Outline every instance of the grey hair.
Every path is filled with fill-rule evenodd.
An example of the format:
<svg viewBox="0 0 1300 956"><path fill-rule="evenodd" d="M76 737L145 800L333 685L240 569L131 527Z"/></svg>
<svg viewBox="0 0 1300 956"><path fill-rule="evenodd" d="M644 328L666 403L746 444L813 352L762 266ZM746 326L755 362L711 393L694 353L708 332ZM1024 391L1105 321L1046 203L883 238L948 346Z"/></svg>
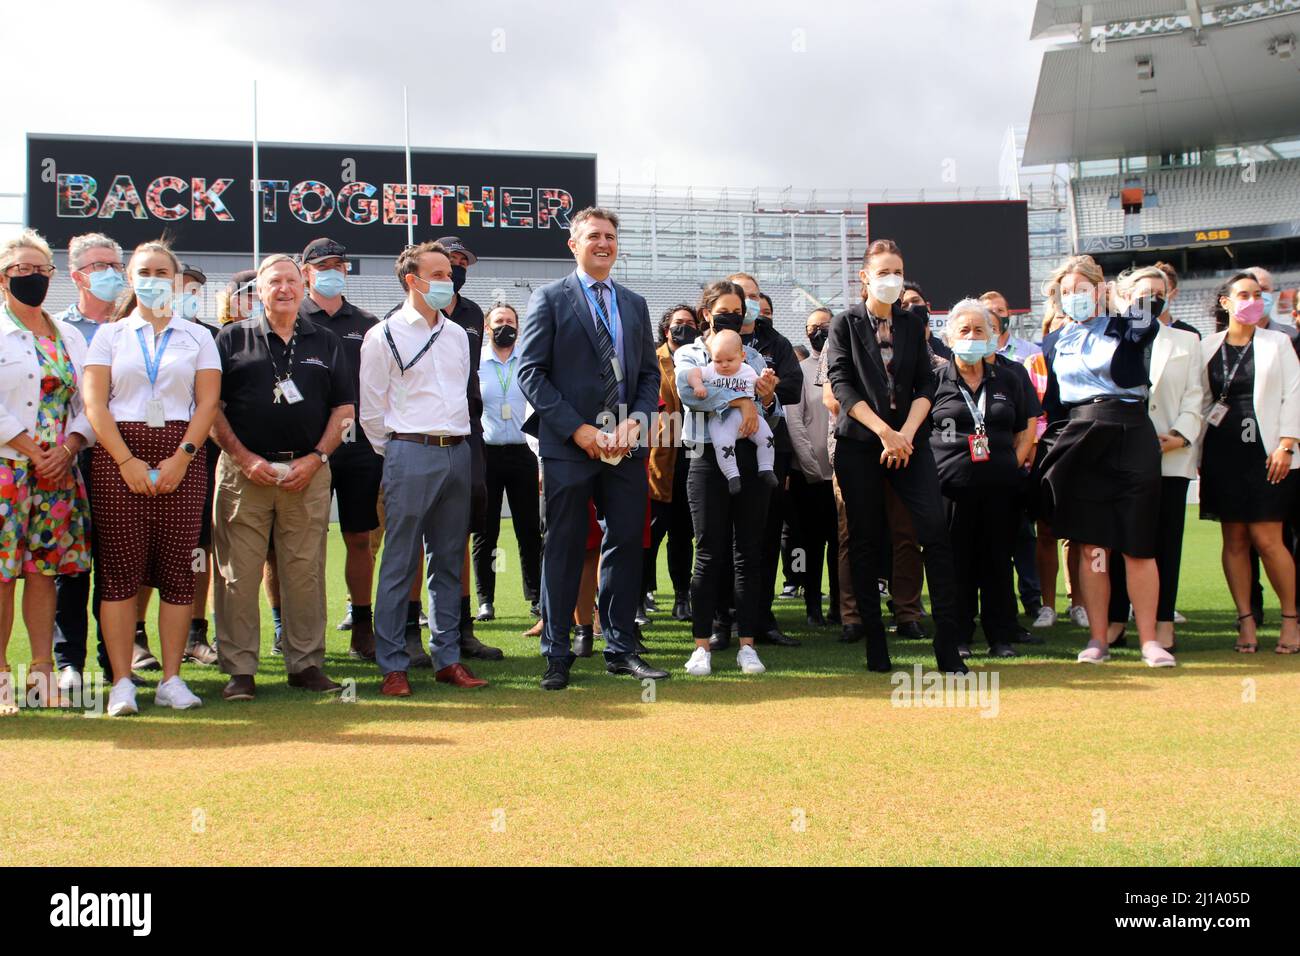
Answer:
<svg viewBox="0 0 1300 956"><path fill-rule="evenodd" d="M619 218L615 212L606 208L598 206L584 208L575 214L570 223L570 230L571 238L577 240L581 224L588 219L597 218L607 220L613 225L616 233L619 227Z"/></svg>
<svg viewBox="0 0 1300 956"><path fill-rule="evenodd" d="M74 272L81 268L84 255L92 249L101 248L110 249L120 261L123 255L123 250L119 243L102 233L88 233L73 237L70 241L68 247L69 265Z"/></svg>
<svg viewBox="0 0 1300 956"><path fill-rule="evenodd" d="M968 297L961 300L952 306L948 313L944 336L947 341L952 342L954 321L961 315L968 313L977 313L984 321L986 332L990 339L994 337L990 313L984 303L975 298Z"/></svg>

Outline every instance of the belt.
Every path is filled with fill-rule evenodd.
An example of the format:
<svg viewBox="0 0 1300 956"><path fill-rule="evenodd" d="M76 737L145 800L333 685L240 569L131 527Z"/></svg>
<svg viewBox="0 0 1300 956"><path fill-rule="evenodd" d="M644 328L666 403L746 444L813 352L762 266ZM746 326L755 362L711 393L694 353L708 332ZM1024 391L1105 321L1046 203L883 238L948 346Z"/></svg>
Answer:
<svg viewBox="0 0 1300 956"><path fill-rule="evenodd" d="M301 452L283 451L263 454L262 457L269 462L290 462L296 459L316 454L314 451Z"/></svg>
<svg viewBox="0 0 1300 956"><path fill-rule="evenodd" d="M393 440L406 441L428 446L444 447L457 445L465 440L465 436L459 435L430 435L415 433L390 433L389 438Z"/></svg>

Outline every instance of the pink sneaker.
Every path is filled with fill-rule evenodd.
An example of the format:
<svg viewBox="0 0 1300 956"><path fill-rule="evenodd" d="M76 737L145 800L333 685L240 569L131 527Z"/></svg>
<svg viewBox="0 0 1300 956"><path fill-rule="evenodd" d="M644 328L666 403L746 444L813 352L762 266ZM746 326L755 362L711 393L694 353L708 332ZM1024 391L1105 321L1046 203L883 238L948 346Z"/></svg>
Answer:
<svg viewBox="0 0 1300 956"><path fill-rule="evenodd" d="M1177 664L1175 657L1167 650L1160 646L1157 641L1152 640L1142 645L1141 653L1144 661L1149 667L1173 667Z"/></svg>
<svg viewBox="0 0 1300 956"><path fill-rule="evenodd" d="M1077 657L1077 662L1084 663L1099 664L1109 661L1110 657L1107 646L1101 642L1094 640L1090 640L1084 650L1079 653Z"/></svg>

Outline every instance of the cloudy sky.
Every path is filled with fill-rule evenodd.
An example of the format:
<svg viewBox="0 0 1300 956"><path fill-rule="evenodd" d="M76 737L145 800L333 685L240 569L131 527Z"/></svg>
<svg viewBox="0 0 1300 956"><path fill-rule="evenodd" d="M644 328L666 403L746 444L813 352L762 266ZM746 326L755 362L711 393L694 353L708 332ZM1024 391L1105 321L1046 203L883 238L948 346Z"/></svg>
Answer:
<svg viewBox="0 0 1300 956"><path fill-rule="evenodd" d="M501 148L596 152L600 182L895 189L942 186L946 159L960 186L997 185L997 161L1005 129L1027 121L1044 44L1028 42L1033 0L805 0L801 2L676 0L636 3L476 0L461 3L318 0L312 4L123 0L108 4L61 0L13 5L5 14L6 121L0 134L0 193L24 190L25 132L248 140L251 135L251 80L259 81L260 134L264 141L397 145L402 141L401 87L410 88L412 145L451 148ZM869 135L892 133L889 149L866 146Z"/></svg>

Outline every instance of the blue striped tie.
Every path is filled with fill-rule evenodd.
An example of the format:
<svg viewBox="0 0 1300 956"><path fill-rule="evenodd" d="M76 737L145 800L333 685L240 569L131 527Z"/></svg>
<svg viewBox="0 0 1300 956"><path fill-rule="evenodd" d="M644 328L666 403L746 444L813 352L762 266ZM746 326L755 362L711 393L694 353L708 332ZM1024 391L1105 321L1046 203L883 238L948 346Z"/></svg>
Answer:
<svg viewBox="0 0 1300 956"><path fill-rule="evenodd" d="M597 338L600 353L602 378L604 386L605 408L613 413L619 405L619 388L614 372L615 347L609 330L610 320L604 296L607 286L602 282L596 282L592 287L594 291L596 306L601 320L596 322Z"/></svg>

